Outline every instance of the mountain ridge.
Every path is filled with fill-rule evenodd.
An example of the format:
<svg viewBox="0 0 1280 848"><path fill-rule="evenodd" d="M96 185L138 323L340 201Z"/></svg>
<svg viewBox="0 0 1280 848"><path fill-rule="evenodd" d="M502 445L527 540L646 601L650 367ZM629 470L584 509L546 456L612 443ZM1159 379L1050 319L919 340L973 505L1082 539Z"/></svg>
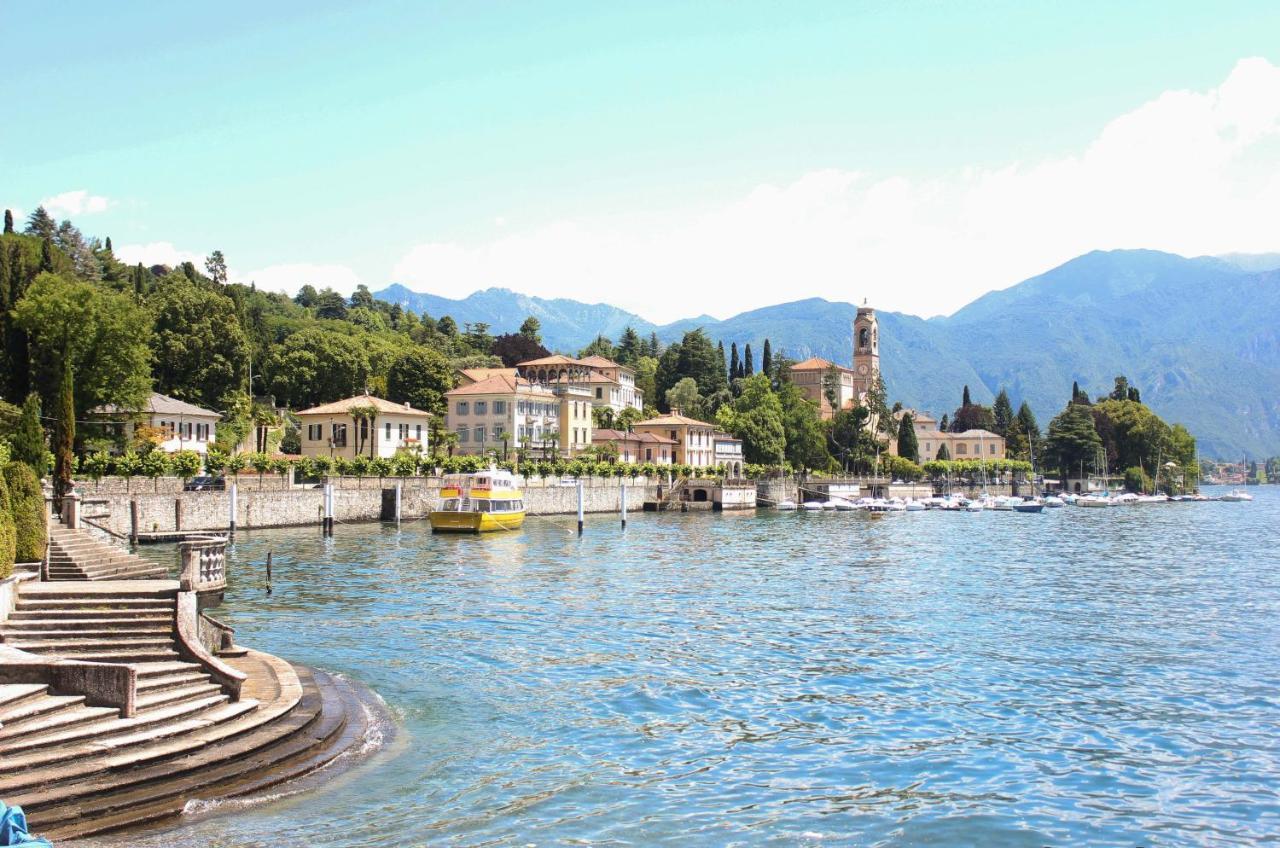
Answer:
<svg viewBox="0 0 1280 848"><path fill-rule="evenodd" d="M1093 396L1109 392L1113 378L1122 373L1143 391L1143 399L1167 420L1185 423L1198 438L1204 455L1226 458L1280 454L1280 332L1273 317L1280 314L1280 269L1280 255L1189 258L1153 250L1090 251L1006 289L988 292L948 316L929 318L880 310L882 367L891 398L938 415L955 410L963 385L969 385L975 401L988 403L1003 386L1016 401L1028 400L1044 428L1066 403L1073 380ZM576 352L601 333L615 341L626 326L669 342L700 325L717 342L751 344L758 358L765 337L777 351L801 360L812 355L846 363L850 358L855 304L815 297L753 309L721 320L705 316L658 325L606 303L587 304L567 299L545 299L490 287L455 301L393 285L373 294L415 312L489 323L493 332L513 332L528 315L539 317L548 348Z"/></svg>

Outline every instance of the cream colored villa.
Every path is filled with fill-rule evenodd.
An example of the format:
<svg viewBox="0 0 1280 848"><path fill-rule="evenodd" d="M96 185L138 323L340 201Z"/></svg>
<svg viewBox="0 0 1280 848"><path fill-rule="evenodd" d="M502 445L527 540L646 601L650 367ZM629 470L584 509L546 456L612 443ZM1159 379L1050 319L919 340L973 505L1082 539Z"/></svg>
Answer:
<svg viewBox="0 0 1280 848"><path fill-rule="evenodd" d="M1006 455L1006 443L1004 438L990 431L977 429L957 433L938 431L938 421L928 414L911 410L904 410L894 414L899 421L904 413L911 414L918 444L919 458L922 463L936 459L943 444L947 447L947 454L951 460L979 459L1004 459ZM889 445L895 454L897 449L896 440Z"/></svg>
<svg viewBox="0 0 1280 848"><path fill-rule="evenodd" d="M592 401L595 406L608 406L616 414L628 408L643 411L643 391L635 386L635 370L603 357L594 354L579 361L591 369L587 385L592 394Z"/></svg>
<svg viewBox="0 0 1280 848"><path fill-rule="evenodd" d="M667 414L636 423L632 427L633 432L648 433L664 437L674 442L673 463L686 464L695 467L707 467L715 465L714 425L684 416L677 409Z"/></svg>
<svg viewBox="0 0 1280 848"><path fill-rule="evenodd" d="M628 432L611 429L595 429L593 433L593 444L597 447L609 446L617 449L618 462L631 463L652 463L660 465L672 465L676 442L672 439L649 432Z"/></svg>
<svg viewBox="0 0 1280 848"><path fill-rule="evenodd" d="M302 456L323 456L352 459L359 455L388 458L394 456L398 451L419 449L425 454L428 450L430 413L412 407L408 404L398 404L366 393L299 412L301 452Z"/></svg>
<svg viewBox="0 0 1280 848"><path fill-rule="evenodd" d="M215 438L215 429L221 414L153 391L140 410L124 410L113 404L98 407L89 413L90 417L103 423L106 428L115 430L127 440L132 438L137 427L146 426L159 433L161 440L159 448L167 453L189 450L202 454L206 453L208 446Z"/></svg>
<svg viewBox="0 0 1280 848"><path fill-rule="evenodd" d="M555 453L561 446L561 401L554 393L517 377L512 369L492 369L493 373L472 375L463 373L473 381L445 393L447 405L446 429L457 437L455 452L462 454L480 454L491 450L500 453L526 447L536 452Z"/></svg>

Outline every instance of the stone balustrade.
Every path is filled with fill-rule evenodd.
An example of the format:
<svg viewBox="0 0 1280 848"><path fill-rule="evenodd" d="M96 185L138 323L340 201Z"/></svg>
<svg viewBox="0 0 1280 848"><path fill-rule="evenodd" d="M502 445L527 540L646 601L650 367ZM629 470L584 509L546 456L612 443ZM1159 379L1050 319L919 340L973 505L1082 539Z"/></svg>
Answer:
<svg viewBox="0 0 1280 848"><path fill-rule="evenodd" d="M184 592L220 592L226 588L226 555L227 539L221 536L181 542L179 546L179 574L180 590Z"/></svg>

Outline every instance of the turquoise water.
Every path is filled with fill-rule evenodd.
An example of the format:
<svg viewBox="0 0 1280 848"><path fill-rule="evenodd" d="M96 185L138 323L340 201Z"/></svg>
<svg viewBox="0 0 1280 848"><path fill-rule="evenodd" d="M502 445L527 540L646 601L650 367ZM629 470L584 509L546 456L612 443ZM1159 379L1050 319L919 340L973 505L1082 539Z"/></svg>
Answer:
<svg viewBox="0 0 1280 848"><path fill-rule="evenodd" d="M1256 845L1280 834L1280 571L1276 551L1280 490L1262 486L1252 504L1219 503L1017 513L635 515L624 534L613 517L591 516L580 540L572 519L531 519L522 532L482 539L431 535L425 526L340 525L332 541L310 528L241 534L234 547L231 591L220 613L246 644L362 680L382 695L398 719L398 742L328 789L191 820L179 829L127 841L131 845L395 846L414 845ZM274 595L265 596L262 564L274 552Z"/></svg>

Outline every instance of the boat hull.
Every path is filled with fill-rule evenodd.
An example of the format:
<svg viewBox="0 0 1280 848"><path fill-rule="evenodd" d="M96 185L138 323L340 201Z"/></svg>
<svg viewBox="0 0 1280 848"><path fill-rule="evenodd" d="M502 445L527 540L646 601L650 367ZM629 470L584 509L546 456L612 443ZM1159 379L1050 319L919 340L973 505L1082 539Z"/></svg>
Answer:
<svg viewBox="0 0 1280 848"><path fill-rule="evenodd" d="M438 511L430 512L429 519L433 532L478 533L515 530L521 527L525 518L525 512L514 512L494 513Z"/></svg>

